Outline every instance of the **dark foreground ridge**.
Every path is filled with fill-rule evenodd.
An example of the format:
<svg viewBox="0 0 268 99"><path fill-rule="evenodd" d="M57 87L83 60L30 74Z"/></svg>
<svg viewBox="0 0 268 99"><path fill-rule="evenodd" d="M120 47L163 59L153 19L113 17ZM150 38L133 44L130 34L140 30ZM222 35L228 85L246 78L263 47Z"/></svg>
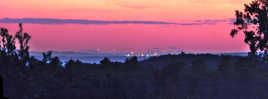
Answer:
<svg viewBox="0 0 268 99"><path fill-rule="evenodd" d="M103 59L100 64L89 64L71 60L63 67L57 57L51 58L49 53L45 53L43 61L39 61L33 58L30 59L30 63L27 67L15 57L0 56L0 73L5 79L4 94L11 99L267 99L268 87L268 72L267 63L259 58L231 56L220 56L207 54L197 55L188 54L170 55L155 57L149 59L141 62L137 62L137 57L127 59L125 63L112 62L107 58Z"/></svg>

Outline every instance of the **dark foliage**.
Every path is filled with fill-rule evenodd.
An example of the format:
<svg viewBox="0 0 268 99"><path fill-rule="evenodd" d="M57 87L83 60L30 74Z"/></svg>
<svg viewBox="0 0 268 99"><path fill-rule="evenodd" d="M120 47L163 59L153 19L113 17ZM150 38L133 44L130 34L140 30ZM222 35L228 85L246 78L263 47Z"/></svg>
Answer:
<svg viewBox="0 0 268 99"><path fill-rule="evenodd" d="M42 61L44 65L45 64L50 63L52 60L52 51L48 51L48 52L45 53L45 52L42 53L43 57Z"/></svg>
<svg viewBox="0 0 268 99"><path fill-rule="evenodd" d="M100 63L104 65L108 65L112 63L106 56Z"/></svg>
<svg viewBox="0 0 268 99"><path fill-rule="evenodd" d="M268 51L268 27L268 5L266 1L267 0L253 0L250 4L246 4L244 5L245 7L244 11L236 11L236 21L234 22L235 28L232 30L230 35L233 37L240 31L242 31L244 34L245 35L244 42L248 44L251 51L250 55L255 55L257 51L261 51L266 52Z"/></svg>
<svg viewBox="0 0 268 99"><path fill-rule="evenodd" d="M19 30L16 34L15 36L18 40L20 45L19 55L22 60L23 63L25 63L29 61L29 56L30 58L29 52L29 48L28 44L30 39L31 39L31 37L28 33L24 32L23 31L22 23L20 23L19 26Z"/></svg>
<svg viewBox="0 0 268 99"><path fill-rule="evenodd" d="M127 64L137 64L138 63L138 59L135 55L134 57L129 58L131 59L127 58L125 62Z"/></svg>
<svg viewBox="0 0 268 99"><path fill-rule="evenodd" d="M9 34L7 29L5 28L1 28L0 34L2 38L1 46L0 46L1 48L0 53L1 51L1 55L5 56L9 56L14 55L16 54L14 50L16 49L15 44L15 38L11 35Z"/></svg>

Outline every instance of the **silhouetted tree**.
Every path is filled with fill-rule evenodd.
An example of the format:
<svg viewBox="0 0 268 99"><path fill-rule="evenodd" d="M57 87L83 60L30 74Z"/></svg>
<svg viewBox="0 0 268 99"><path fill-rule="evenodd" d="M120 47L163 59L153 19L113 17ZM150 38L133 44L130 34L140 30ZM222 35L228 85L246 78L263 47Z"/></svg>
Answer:
<svg viewBox="0 0 268 99"><path fill-rule="evenodd" d="M15 42L15 38L10 34L9 34L7 29L5 28L1 28L0 35L2 38L2 42L1 42L2 44L0 46L1 50L0 50L2 55L13 55L15 54L14 50L16 49Z"/></svg>
<svg viewBox="0 0 268 99"><path fill-rule="evenodd" d="M61 63L60 59L56 56L57 57L52 58L50 64L55 65L61 65Z"/></svg>
<svg viewBox="0 0 268 99"><path fill-rule="evenodd" d="M60 74L62 76L60 73L64 73L62 72L65 71L62 65L62 63L58 57L57 56L52 58L50 63L47 65L49 70L55 73L59 73L58 74L55 74L59 76Z"/></svg>
<svg viewBox="0 0 268 99"><path fill-rule="evenodd" d="M136 56L132 57L129 59L128 57L125 61L125 65L127 66L123 67L127 70L125 71L132 70L140 70L141 68L140 64L138 62L138 57Z"/></svg>
<svg viewBox="0 0 268 99"><path fill-rule="evenodd" d="M29 41L31 38L31 37L28 33L24 32L23 31L22 23L19 23L19 31L17 32L15 37L18 39L20 47L19 54L20 58L22 59L23 63L27 63L25 62L29 61L29 44L28 46Z"/></svg>
<svg viewBox="0 0 268 99"><path fill-rule="evenodd" d="M127 58L125 62L127 64L137 64L138 62L138 57L137 56L133 56L135 57L131 57L130 59Z"/></svg>
<svg viewBox="0 0 268 99"><path fill-rule="evenodd" d="M42 62L45 64L50 63L52 59L52 51L48 51L48 52L45 53L45 52L42 53L43 57Z"/></svg>
<svg viewBox="0 0 268 99"><path fill-rule="evenodd" d="M255 0L248 4L243 5L245 6L245 7L244 11L236 11L236 21L234 22L235 28L233 29L232 30L230 35L233 37L240 31L241 31L244 33L245 37L244 42L248 44L251 51L250 55L255 55L257 51L267 51L268 45L267 47L268 33L268 6L266 0Z"/></svg>
<svg viewBox="0 0 268 99"><path fill-rule="evenodd" d="M70 69L75 66L80 65L82 65L84 63L79 60L75 60L71 59L66 63L66 70L67 68Z"/></svg>
<svg viewBox="0 0 268 99"><path fill-rule="evenodd" d="M66 64L66 68L71 65L74 65L75 63L71 58Z"/></svg>
<svg viewBox="0 0 268 99"><path fill-rule="evenodd" d="M99 62L104 65L108 65L111 64L111 60L110 62L109 58L105 57L104 59Z"/></svg>
<svg viewBox="0 0 268 99"><path fill-rule="evenodd" d="M183 51L181 51L181 53L179 55L183 56L187 54Z"/></svg>

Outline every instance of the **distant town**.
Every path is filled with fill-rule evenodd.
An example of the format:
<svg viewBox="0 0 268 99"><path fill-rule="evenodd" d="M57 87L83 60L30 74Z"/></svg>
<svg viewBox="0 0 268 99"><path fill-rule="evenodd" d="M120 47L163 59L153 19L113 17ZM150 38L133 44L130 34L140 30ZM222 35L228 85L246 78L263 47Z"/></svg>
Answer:
<svg viewBox="0 0 268 99"><path fill-rule="evenodd" d="M129 57L133 56L146 57L156 56L170 54L178 54L182 52L183 50L180 49L175 47L170 47L166 48L154 48L143 50L133 50L135 49L123 50L125 51L115 49L107 51L107 50L98 49L94 49L78 51L53 51L52 49L53 54L56 55L65 54L63 55L74 54L84 56L84 55L97 56L124 56ZM39 54L41 53L38 51L31 51L31 53L32 55ZM42 50L41 52L43 52Z"/></svg>

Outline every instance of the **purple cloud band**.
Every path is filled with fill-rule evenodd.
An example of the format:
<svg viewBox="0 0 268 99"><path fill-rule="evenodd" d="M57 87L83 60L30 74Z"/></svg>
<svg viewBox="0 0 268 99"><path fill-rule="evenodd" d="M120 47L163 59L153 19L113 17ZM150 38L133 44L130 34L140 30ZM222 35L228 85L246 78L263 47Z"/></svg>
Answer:
<svg viewBox="0 0 268 99"><path fill-rule="evenodd" d="M165 25L171 24L184 26L197 25L208 25L220 23L233 23L234 21L235 20L231 18L216 20L197 20L190 22L186 22L180 23L172 22L154 21L127 21L129 20L123 21L117 21L99 20L93 20L75 19L65 19L47 18L2 18L4 19L0 19L0 23L22 23L39 24L164 24L162 25L167 24Z"/></svg>

